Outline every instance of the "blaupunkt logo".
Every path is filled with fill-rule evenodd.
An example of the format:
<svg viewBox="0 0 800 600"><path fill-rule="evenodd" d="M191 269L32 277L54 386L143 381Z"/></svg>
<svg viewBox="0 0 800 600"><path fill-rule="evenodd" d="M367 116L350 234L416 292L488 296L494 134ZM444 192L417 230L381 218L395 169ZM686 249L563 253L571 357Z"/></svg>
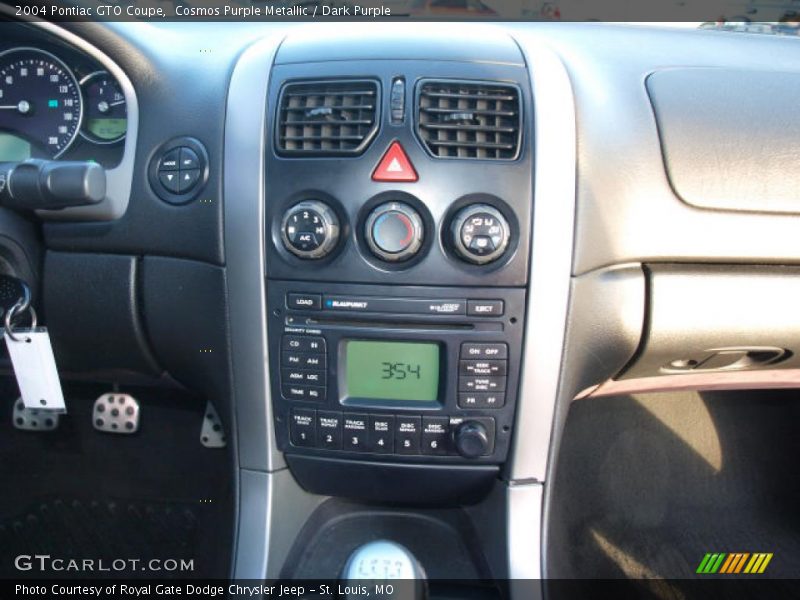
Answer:
<svg viewBox="0 0 800 600"><path fill-rule="evenodd" d="M702 574L763 574L773 557L773 553L706 553L695 573Z"/></svg>

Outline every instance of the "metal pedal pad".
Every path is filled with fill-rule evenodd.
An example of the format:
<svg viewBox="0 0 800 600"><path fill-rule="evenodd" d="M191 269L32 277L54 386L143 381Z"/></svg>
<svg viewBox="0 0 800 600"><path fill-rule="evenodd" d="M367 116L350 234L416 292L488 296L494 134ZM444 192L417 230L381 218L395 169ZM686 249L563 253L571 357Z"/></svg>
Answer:
<svg viewBox="0 0 800 600"><path fill-rule="evenodd" d="M52 431L58 428L60 415L57 412L37 409L26 408L21 398L15 400L13 411L13 424L16 429L27 431Z"/></svg>
<svg viewBox="0 0 800 600"><path fill-rule="evenodd" d="M202 445L208 448L222 448L226 447L226 438L222 424L217 412L210 400L207 404L202 424L200 438Z"/></svg>
<svg viewBox="0 0 800 600"><path fill-rule="evenodd" d="M138 401L128 394L114 393L108 393L102 395L95 400L92 416L94 428L99 431L111 433L130 434L137 432L139 428L140 408Z"/></svg>

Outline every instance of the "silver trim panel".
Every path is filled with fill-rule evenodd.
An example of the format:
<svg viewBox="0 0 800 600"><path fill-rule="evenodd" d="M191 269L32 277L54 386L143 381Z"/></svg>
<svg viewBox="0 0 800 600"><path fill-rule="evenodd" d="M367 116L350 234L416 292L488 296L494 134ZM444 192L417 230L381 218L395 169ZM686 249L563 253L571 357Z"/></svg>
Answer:
<svg viewBox="0 0 800 600"><path fill-rule="evenodd" d="M520 32L517 39L525 56L532 81L534 104L535 188L530 280L521 381L511 462L511 480L545 481L554 412L557 398L564 344L572 262L575 208L576 140L574 98L568 74L559 57L551 49Z"/></svg>
<svg viewBox="0 0 800 600"><path fill-rule="evenodd" d="M239 463L241 468L259 471L272 471L286 466L274 440L268 368L265 251L265 156L269 114L265 106L270 73L275 53L281 42L280 37L268 37L254 44L243 53L233 71L229 88L224 145L224 232L226 255L234 397L237 423Z"/></svg>

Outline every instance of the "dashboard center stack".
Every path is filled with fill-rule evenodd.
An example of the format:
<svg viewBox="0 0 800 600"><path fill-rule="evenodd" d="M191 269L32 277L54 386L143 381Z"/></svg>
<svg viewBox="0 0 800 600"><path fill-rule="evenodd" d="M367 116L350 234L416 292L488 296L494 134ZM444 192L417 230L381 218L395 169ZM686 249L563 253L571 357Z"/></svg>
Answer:
<svg viewBox="0 0 800 600"><path fill-rule="evenodd" d="M348 496L354 484L371 487L364 496L389 499L405 476L424 476L443 489L465 474L491 482L508 456L518 396L530 256L532 173L530 150L522 141L530 87L523 64L458 63L463 78L452 79L454 64L422 60L405 62L402 74L392 61L275 64L267 108L275 115L271 149L266 154L266 274L270 387L276 442L301 486L317 493ZM445 494L457 494L463 480Z"/></svg>

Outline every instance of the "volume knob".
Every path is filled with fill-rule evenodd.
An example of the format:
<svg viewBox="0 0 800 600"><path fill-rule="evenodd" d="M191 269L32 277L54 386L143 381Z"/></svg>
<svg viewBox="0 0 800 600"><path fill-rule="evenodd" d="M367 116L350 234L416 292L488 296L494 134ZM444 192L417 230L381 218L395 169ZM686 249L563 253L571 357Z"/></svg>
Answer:
<svg viewBox="0 0 800 600"><path fill-rule="evenodd" d="M464 421L456 430L454 434L454 442L457 452L463 457L471 459L486 455L489 450L489 437L485 426L481 423L477 421Z"/></svg>

